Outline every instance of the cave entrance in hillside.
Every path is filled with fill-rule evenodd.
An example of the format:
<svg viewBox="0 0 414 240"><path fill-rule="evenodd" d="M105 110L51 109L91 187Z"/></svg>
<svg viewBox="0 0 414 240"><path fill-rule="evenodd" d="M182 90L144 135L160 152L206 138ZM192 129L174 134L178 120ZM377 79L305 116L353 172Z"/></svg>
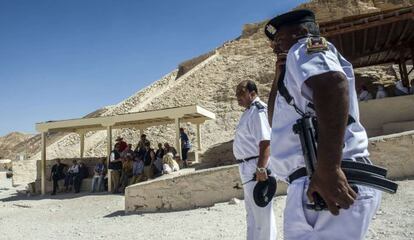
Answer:
<svg viewBox="0 0 414 240"><path fill-rule="evenodd" d="M215 119L215 114L197 105L191 105L180 107L168 108L157 110L131 113L119 115L76 119L56 121L49 121L36 124L36 130L41 133L41 193L43 196L46 192L46 161L47 157L46 148L46 134L53 132L65 132L78 133L80 137L80 157L83 158L84 152L85 133L88 131L107 130L107 163L109 166L109 156L112 150L112 129L131 128L140 129L140 134L146 128L153 126L171 124L175 124L175 143L179 156L182 157L179 128L182 122L196 124L197 148L195 152L195 161L198 162L198 152L202 151L201 138L201 126L205 121ZM108 171L108 191L111 191L111 175Z"/></svg>

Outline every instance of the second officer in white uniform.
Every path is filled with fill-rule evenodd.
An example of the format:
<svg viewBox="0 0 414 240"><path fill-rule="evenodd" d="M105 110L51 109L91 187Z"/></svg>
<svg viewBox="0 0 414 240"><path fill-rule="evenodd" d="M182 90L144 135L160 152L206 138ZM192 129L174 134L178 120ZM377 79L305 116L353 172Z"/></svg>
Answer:
<svg viewBox="0 0 414 240"><path fill-rule="evenodd" d="M271 201L264 207L260 207L256 205L253 197L253 193L256 181L250 181L255 173L257 181L264 181L268 178L266 170L268 165L270 150L270 138L271 132L267 112L267 105L259 99L257 87L253 81L246 80L242 82L237 86L236 95L239 105L245 108L245 110L236 129L233 147L234 155L239 165L241 179L244 184L244 194L247 217L247 240L272 240L276 239L276 228L273 210L273 201Z"/></svg>

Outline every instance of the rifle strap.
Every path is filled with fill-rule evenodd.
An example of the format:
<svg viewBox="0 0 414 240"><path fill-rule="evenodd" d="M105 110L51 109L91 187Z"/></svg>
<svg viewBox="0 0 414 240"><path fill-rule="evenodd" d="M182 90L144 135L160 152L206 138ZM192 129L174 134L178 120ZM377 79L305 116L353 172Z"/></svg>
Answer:
<svg viewBox="0 0 414 240"><path fill-rule="evenodd" d="M286 65L281 65L280 70L281 68L281 72L279 76L278 83L278 90L281 95L286 101L289 105L293 106L296 112L303 117L307 116L306 115L295 103L294 99L290 93L289 92L284 83L284 79L286 71ZM350 115L348 115L347 126L355 122L355 119ZM315 111L314 103L310 102L307 104L307 108L308 107Z"/></svg>

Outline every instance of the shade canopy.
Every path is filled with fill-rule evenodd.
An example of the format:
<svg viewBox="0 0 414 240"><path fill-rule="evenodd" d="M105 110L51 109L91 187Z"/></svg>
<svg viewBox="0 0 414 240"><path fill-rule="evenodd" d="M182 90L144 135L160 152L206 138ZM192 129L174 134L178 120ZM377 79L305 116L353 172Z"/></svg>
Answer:
<svg viewBox="0 0 414 240"><path fill-rule="evenodd" d="M197 105L192 105L190 106L177 107L141 112L136 112L125 114L110 116L106 116L90 118L85 118L57 121L49 121L36 124L36 130L40 132L71 132L88 131L103 130L110 126L114 129L119 128L146 128L152 126L168 124L173 124L178 117L181 122L200 123L204 123L206 120L215 119L215 114Z"/></svg>
<svg viewBox="0 0 414 240"><path fill-rule="evenodd" d="M414 6L408 7L347 17L337 20L320 23L321 35L325 37L336 46L339 51L352 63L355 68L390 63L394 63L408 60L412 60L414 45Z"/></svg>

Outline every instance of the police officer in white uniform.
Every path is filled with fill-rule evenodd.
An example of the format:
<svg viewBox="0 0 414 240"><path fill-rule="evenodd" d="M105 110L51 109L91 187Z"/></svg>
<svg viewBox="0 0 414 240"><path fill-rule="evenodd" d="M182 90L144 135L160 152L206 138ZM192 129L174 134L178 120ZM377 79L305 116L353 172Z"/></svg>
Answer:
<svg viewBox="0 0 414 240"><path fill-rule="evenodd" d="M359 186L354 190L349 184L340 166L343 159L368 163L368 140L366 132L360 122L355 81L352 65L338 52L334 46L319 36L319 29L315 21L314 13L308 10L297 10L275 17L265 27L265 33L271 41L273 50L278 56L276 71L276 78L269 97L269 112L272 130L271 139L271 169L279 178L289 183L286 205L284 213L284 239L322 240L329 239L355 240L364 238L371 220L379 205L380 199L380 192L371 188ZM300 138L292 132L292 127L301 116L298 112L311 114L317 117L318 123L317 165L310 181L306 174L297 174L299 169L305 167L301 147ZM305 207L312 202L316 192L326 201L328 209L320 212ZM283 85L293 99L288 99L280 93Z"/></svg>
<svg viewBox="0 0 414 240"><path fill-rule="evenodd" d="M238 160L241 179L243 183L246 212L247 214L247 240L272 240L276 239L276 228L273 210L273 199L264 207L257 206L253 198L253 191L256 184L256 181L250 181L255 173L257 181L264 181L268 178L266 170L268 163L270 151L269 147L271 130L269 125L267 111L267 105L259 99L257 87L253 81L246 80L242 82L237 86L236 95L239 105L245 108L245 110L236 129L233 147L234 156Z"/></svg>

